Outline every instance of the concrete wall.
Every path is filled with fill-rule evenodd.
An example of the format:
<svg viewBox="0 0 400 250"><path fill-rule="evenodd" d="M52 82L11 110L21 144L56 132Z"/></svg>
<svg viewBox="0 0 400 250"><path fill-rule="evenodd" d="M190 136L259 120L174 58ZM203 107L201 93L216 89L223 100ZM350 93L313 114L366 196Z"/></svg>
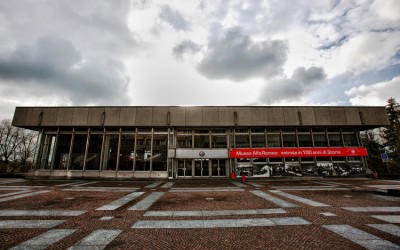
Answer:
<svg viewBox="0 0 400 250"><path fill-rule="evenodd" d="M168 126L181 127L210 126L214 127L223 126L302 126L352 126L375 127L388 125L389 123L384 107L261 107L234 107L229 107L17 107L15 113L13 121L14 126L36 129L40 127L46 127L69 126L73 127L86 126L108 126L112 127L119 126L142 126L163 127Z"/></svg>

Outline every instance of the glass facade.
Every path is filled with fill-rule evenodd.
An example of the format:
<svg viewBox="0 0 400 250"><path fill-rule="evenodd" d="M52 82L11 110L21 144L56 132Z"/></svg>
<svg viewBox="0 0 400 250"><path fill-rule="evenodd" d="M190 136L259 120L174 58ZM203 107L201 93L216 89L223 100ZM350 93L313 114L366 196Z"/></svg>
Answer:
<svg viewBox="0 0 400 250"><path fill-rule="evenodd" d="M233 149L293 148L361 147L357 129L326 128L322 127L311 128L265 128L161 128L91 128L75 130L58 129L54 130L49 129L42 132L39 137L40 143L36 157L35 168L45 170L131 172L136 173L165 172L167 177L175 178L198 177L227 177L231 171L251 176L296 175L316 175L320 174L345 175L352 173L357 173L364 168L363 157L331 157L239 158L231 159L227 156L223 157L219 156L204 157L200 155L181 158L175 155L177 151L188 152L198 152L205 150L210 153Z"/></svg>

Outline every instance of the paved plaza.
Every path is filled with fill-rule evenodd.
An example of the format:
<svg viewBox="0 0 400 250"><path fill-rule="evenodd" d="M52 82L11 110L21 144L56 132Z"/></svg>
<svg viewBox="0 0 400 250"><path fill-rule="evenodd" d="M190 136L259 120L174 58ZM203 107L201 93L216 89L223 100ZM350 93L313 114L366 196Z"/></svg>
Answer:
<svg viewBox="0 0 400 250"><path fill-rule="evenodd" d="M0 179L0 249L400 249L400 198L391 196L385 192L389 189L400 189L400 181L361 178L357 179L333 179L329 178L301 179L260 179L243 182L224 179L203 179L136 181L76 180L41 180L7 179Z"/></svg>

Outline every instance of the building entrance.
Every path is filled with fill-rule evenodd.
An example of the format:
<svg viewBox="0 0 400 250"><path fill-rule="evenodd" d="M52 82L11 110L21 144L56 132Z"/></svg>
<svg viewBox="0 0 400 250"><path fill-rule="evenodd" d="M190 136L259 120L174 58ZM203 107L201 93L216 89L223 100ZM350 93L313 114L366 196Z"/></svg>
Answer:
<svg viewBox="0 0 400 250"><path fill-rule="evenodd" d="M192 177L226 177L226 159L179 159L176 161L177 165L177 178Z"/></svg>

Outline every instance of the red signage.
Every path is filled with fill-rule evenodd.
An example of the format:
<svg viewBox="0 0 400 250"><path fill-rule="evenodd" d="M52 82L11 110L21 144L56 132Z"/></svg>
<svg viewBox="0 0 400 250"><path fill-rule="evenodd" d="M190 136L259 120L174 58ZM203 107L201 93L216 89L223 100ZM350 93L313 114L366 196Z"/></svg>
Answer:
<svg viewBox="0 0 400 250"><path fill-rule="evenodd" d="M333 157L356 156L367 156L367 152L366 148L362 147L338 147L336 148L250 148L232 149L230 152L230 158L277 158L300 157Z"/></svg>

